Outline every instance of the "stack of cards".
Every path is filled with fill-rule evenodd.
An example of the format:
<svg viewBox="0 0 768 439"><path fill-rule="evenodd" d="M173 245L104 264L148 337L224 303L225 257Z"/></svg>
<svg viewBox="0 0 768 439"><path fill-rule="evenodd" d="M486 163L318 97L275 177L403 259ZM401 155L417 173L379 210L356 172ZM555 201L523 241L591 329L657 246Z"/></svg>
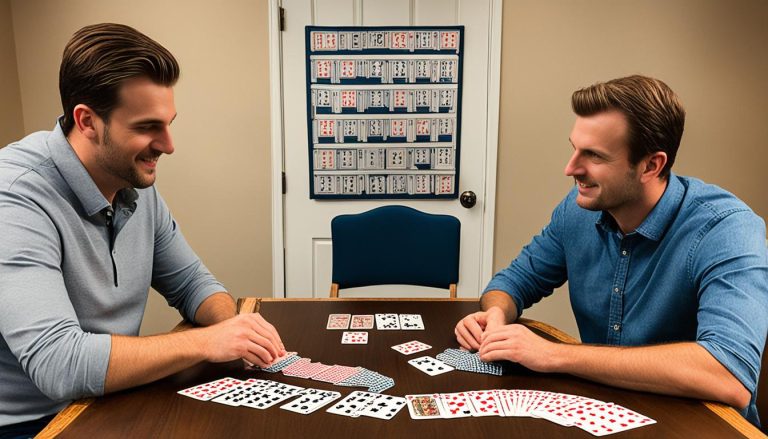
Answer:
<svg viewBox="0 0 768 439"><path fill-rule="evenodd" d="M542 418L564 426L575 426L596 436L602 436L656 423L656 421L643 415L618 405L575 395L533 390L486 390L439 394L405 395L410 414L413 419L453 418L475 416L519 416Z"/></svg>
<svg viewBox="0 0 768 439"><path fill-rule="evenodd" d="M449 348L442 353L436 356L437 359L453 367L458 370L495 375L503 375L503 369L501 365L493 362L485 362L480 359L478 354L456 349Z"/></svg>
<svg viewBox="0 0 768 439"><path fill-rule="evenodd" d="M354 417L365 416L388 420L393 418L406 404L406 399L401 397L371 393L356 390L327 410L328 413L336 414L344 416Z"/></svg>

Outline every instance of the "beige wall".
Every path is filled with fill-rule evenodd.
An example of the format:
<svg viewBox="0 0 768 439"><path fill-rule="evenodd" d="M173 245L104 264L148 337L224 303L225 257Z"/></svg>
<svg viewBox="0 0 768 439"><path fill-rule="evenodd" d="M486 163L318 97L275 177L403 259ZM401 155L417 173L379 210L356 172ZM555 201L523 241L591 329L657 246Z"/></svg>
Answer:
<svg viewBox="0 0 768 439"><path fill-rule="evenodd" d="M768 123L768 58L764 55L768 34L762 25L768 20L768 3L758 0L663 0L627 1L603 0L508 0L504 2L502 80L495 258L495 268L502 268L548 220L550 212L572 184L561 172L571 151L567 140L573 120L568 101L573 89L622 75L641 73L663 78L679 93L688 111L688 124L675 171L720 184L744 199L764 218L768 215L764 166L768 163ZM268 62L266 0L221 2L170 0L159 1L11 0L15 36L0 35L0 56L8 38L15 38L25 130L49 129L60 111L56 85L61 49L73 31L85 24L109 20L134 25L171 49L182 64L182 78L176 90L179 118L174 124L177 153L161 162L159 186L189 240L209 267L237 295L271 295ZM577 334L565 289L528 312L528 316L549 322L573 334ZM154 295L142 333L157 332L168 328L177 320ZM8 0L0 0L0 25L4 24L3 6Z"/></svg>
<svg viewBox="0 0 768 439"><path fill-rule="evenodd" d="M74 31L87 24L108 21L120 22L136 27L169 48L179 60L183 72L175 91L178 119L173 124L176 153L160 160L158 185L187 239L206 264L234 295L271 295L271 246L269 125L267 1L229 0L225 2L174 0L91 1L87 0L13 0L12 7L26 131L50 129L61 112L57 89L58 67L64 45ZM167 330L178 321L178 315L167 307L158 294L153 294L142 331L148 333Z"/></svg>
<svg viewBox="0 0 768 439"><path fill-rule="evenodd" d="M660 77L678 93L687 110L686 130L674 170L682 175L692 175L722 186L739 196L764 218L768 217L768 173L764 170L768 162L768 57L764 54L768 43L768 2L760 0L655 0L633 1L597 0L512 0L504 2L501 108L495 247L495 266L504 267L548 220L551 210L570 188L572 181L563 175L563 169L572 150L568 142L573 116L570 109L570 95L576 89L602 80L637 73ZM567 291L563 289L527 312L527 316L553 323L573 334L577 334L570 309Z"/></svg>
<svg viewBox="0 0 768 439"><path fill-rule="evenodd" d="M13 141L17 140L24 134L24 130L21 109L21 100L17 70L16 54L14 44L13 27L10 0L0 0L0 148Z"/></svg>

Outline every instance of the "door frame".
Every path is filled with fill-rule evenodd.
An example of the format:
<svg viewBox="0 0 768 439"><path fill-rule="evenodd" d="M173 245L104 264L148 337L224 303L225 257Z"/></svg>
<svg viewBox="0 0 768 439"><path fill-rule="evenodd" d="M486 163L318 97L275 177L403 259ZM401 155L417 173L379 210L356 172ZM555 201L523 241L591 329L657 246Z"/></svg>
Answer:
<svg viewBox="0 0 768 439"><path fill-rule="evenodd" d="M280 14L281 0L269 0L269 44L271 155L272 259L272 283L273 297L282 298L286 297L285 286L284 211L284 202L282 193L284 164L284 133L282 91L282 48L280 31ZM493 269L496 185L500 96L501 53L502 35L502 0L491 0L489 61L488 78L488 113L486 129L487 146L485 160L485 186L482 190L483 195L481 206L483 210L481 237L480 279L490 279Z"/></svg>

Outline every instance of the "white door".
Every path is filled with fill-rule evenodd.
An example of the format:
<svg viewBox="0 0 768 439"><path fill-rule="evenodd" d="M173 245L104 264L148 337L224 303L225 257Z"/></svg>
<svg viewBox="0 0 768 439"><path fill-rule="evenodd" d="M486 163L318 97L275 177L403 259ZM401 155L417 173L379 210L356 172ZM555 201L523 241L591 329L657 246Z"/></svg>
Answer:
<svg viewBox="0 0 768 439"><path fill-rule="evenodd" d="M275 191L273 207L276 211L273 238L275 261L275 295L287 297L329 297L332 263L330 222L335 215L362 212L382 205L401 204L426 212L454 215L461 221L461 240L459 297L476 297L490 278L493 247L493 201L495 196L496 148L498 121L498 92L501 0L282 0L285 27L282 32L272 31L272 63L280 62L280 72L273 66L273 100L282 97L279 103L273 102L273 119L282 120L282 125L273 122L273 137L280 141L286 186L285 196ZM477 196L477 204L471 208L462 207L459 200L310 200L309 193L305 59L305 25L345 26L438 25L464 25L463 77L459 193L472 190ZM402 296L405 291L435 297L447 296L447 291L427 288L388 286L342 290L340 296ZM280 0L272 0L272 11L277 13ZM273 159L273 176L282 164ZM284 248L284 260L279 260L280 251ZM275 82L274 76L281 76L280 84ZM279 284L284 273L284 288Z"/></svg>

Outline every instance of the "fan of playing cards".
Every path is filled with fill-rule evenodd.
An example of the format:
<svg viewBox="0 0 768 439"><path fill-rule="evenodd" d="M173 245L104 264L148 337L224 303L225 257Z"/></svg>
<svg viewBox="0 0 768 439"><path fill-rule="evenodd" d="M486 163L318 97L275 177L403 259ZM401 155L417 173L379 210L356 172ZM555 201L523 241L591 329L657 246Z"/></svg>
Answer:
<svg viewBox="0 0 768 439"><path fill-rule="evenodd" d="M292 398L297 398L284 404L279 408L302 414L309 414L317 410L341 397L339 392L310 388L304 388L268 380L250 379L243 381L232 378L225 378L179 391L179 394L203 401L210 401L231 406L238 406L259 409L266 409ZM355 391L326 411L330 413L353 417L366 416L384 419L391 419L405 406L406 398L360 391Z"/></svg>
<svg viewBox="0 0 768 439"><path fill-rule="evenodd" d="M575 426L596 436L602 436L656 423L656 421L638 413L615 404L573 395L533 390L521 390L497 389L440 394L406 395L410 414L413 419L453 418L490 416L529 417L542 418L564 426Z"/></svg>

